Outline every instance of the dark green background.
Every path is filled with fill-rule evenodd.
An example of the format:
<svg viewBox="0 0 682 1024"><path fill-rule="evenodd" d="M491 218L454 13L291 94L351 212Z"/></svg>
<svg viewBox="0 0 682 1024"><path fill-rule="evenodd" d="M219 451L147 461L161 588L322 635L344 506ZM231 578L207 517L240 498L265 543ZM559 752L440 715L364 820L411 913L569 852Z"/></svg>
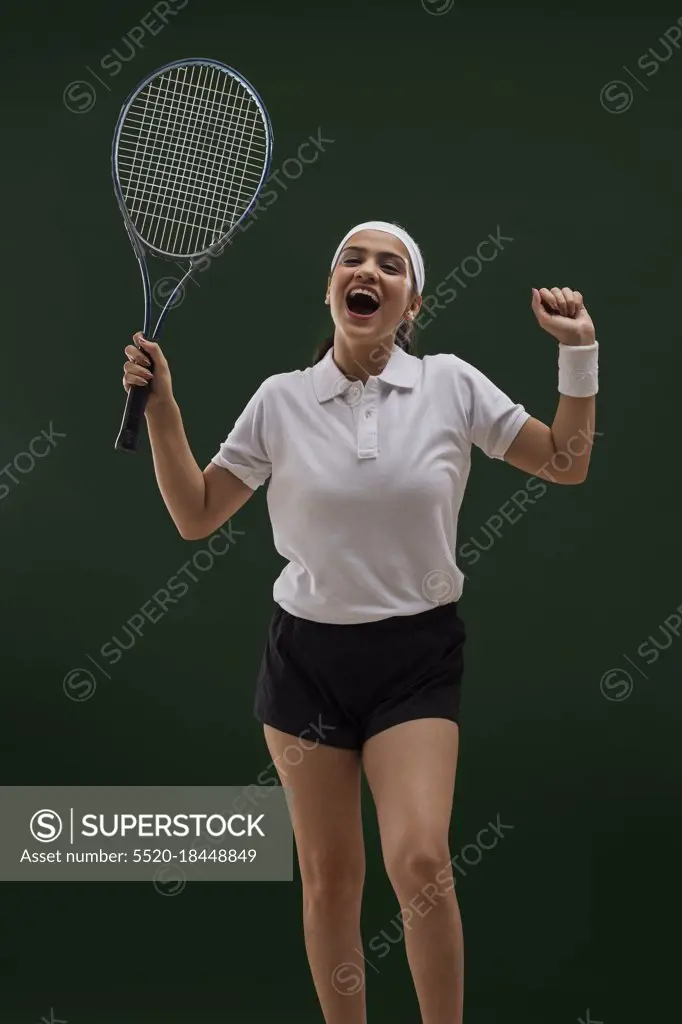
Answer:
<svg viewBox="0 0 682 1024"><path fill-rule="evenodd" d="M139 275L110 187L110 139L121 102L142 77L167 60L210 55L236 67L257 85L275 128L274 170L319 128L334 142L206 274L168 321L163 338L193 451L205 465L264 376L304 366L329 325L323 298L329 259L344 231L365 218L396 219L413 232L427 256L427 293L498 227L514 240L422 334L422 352L452 351L475 364L536 416L551 422L556 402L556 345L536 325L530 309L530 287L565 285L582 290L601 343L600 437L586 486L551 489L470 568L461 607L469 632L461 754L452 833L453 854L498 814L514 830L457 884L467 939L466 1024L575 1022L587 1013L608 1024L674 1019L678 949L680 639L664 651L621 703L603 698L599 678L624 662L681 602L678 426L682 362L678 311L682 63L679 52L634 90L631 109L614 115L599 105L602 86L625 75L682 13L682 8L651 3L636 16L620 5L458 4L444 16L429 15L416 0L341 3L190 1L116 76L99 85L94 109L78 116L64 108L63 89L89 72L153 6L140 0L104 4L3 3L3 371L0 464L10 463L49 422L67 437L2 499L2 784L248 784L270 759L251 711L254 683L271 609L271 585L280 568L261 491L233 521L245 536L99 682L92 700L74 704L61 690L64 673L85 663L200 546L180 540L157 492L147 442L135 460L112 451L122 409L122 349L142 321ZM8 1024L34 1024L51 1012L72 1024L320 1022L303 948L298 875L294 884L191 885L171 899L147 884L4 884L0 928L0 1019ZM477 454L460 525L460 542L474 535L525 480L517 471ZM368 969L370 1023L419 1020L402 946ZM382 869L373 809L367 801L368 877L363 921L366 940L388 927L398 908Z"/></svg>

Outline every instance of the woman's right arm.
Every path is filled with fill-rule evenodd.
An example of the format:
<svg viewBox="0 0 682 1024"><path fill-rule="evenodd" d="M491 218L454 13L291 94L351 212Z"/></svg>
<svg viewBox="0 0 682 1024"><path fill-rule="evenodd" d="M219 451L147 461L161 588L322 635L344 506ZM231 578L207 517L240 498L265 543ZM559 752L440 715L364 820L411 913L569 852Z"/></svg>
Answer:
<svg viewBox="0 0 682 1024"><path fill-rule="evenodd" d="M135 336L143 351L132 345L126 348L127 361L124 368L123 384L127 392L133 386L149 387L149 380L153 381L153 389L149 394L145 412L157 482L165 504L181 536L187 540L197 540L209 536L239 510L255 492L231 472L212 463L202 472L191 451L185 432L179 407L174 397L168 364L158 345L147 341L138 332ZM150 365L144 354L146 350L155 364L153 373L146 368Z"/></svg>

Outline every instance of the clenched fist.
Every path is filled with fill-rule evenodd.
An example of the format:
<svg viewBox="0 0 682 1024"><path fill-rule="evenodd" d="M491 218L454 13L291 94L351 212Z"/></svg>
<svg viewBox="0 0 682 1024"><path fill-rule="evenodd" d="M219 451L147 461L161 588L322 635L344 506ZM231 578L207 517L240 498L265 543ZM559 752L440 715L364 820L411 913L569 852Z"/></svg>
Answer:
<svg viewBox="0 0 682 1024"><path fill-rule="evenodd" d="M157 343L146 340L140 331L133 336L136 344L126 346L125 351L128 360L124 363L123 385L125 391L129 392L131 387L147 387L150 391L147 403L148 408L160 403L167 402L173 399L171 375L167 360Z"/></svg>
<svg viewBox="0 0 682 1024"><path fill-rule="evenodd" d="M566 287L562 288L550 288L532 289L532 308L540 326L562 344L571 346L590 345L595 342L595 330L593 322L584 305L581 293Z"/></svg>

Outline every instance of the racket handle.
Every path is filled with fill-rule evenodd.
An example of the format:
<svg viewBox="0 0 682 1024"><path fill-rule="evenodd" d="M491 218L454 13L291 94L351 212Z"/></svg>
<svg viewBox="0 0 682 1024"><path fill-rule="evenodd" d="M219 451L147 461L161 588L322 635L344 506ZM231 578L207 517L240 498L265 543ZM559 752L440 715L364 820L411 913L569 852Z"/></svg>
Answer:
<svg viewBox="0 0 682 1024"><path fill-rule="evenodd" d="M115 450L133 453L137 452L142 423L149 393L149 384L145 387L131 386L127 398L121 428L115 444Z"/></svg>

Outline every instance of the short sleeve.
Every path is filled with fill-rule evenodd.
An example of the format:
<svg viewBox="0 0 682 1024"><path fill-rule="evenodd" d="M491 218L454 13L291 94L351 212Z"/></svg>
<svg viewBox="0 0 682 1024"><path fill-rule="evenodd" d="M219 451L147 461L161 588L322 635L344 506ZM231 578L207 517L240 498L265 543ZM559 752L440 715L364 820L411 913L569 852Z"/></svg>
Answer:
<svg viewBox="0 0 682 1024"><path fill-rule="evenodd" d="M263 484L271 474L271 464L266 433L266 412L265 407L266 381L251 398L218 451L211 461L217 466L227 469L254 490Z"/></svg>
<svg viewBox="0 0 682 1024"><path fill-rule="evenodd" d="M509 447L530 416L523 406L514 402L482 373L472 366L467 366L470 387L469 398L469 423L472 443L478 447L490 458L503 459Z"/></svg>

